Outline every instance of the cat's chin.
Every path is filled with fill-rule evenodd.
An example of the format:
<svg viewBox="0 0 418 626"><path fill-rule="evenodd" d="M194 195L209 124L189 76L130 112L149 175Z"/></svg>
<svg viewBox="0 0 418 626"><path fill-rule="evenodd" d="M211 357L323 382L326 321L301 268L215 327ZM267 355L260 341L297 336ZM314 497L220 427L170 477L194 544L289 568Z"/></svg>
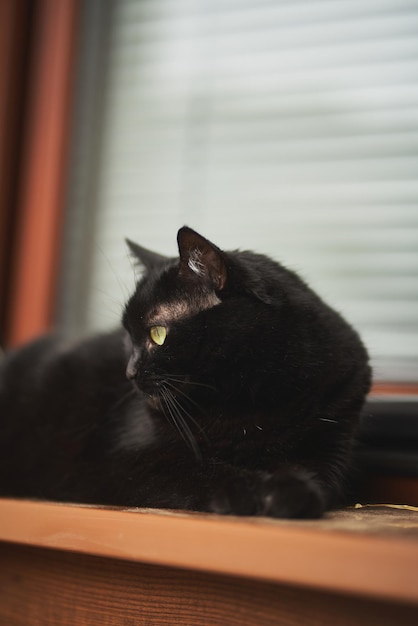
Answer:
<svg viewBox="0 0 418 626"><path fill-rule="evenodd" d="M161 406L159 396L157 395L147 395L146 398L146 403L149 409L154 410L152 411L160 410Z"/></svg>

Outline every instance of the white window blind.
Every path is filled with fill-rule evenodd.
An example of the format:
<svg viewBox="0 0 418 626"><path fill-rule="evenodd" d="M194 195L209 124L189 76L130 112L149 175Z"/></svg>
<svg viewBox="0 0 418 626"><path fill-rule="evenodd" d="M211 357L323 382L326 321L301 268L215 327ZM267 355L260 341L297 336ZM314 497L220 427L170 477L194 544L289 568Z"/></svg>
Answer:
<svg viewBox="0 0 418 626"><path fill-rule="evenodd" d="M112 3L104 82L94 90L94 74L81 85L80 98L95 100L93 129L79 115L74 152L61 312L61 323L89 330L112 326L120 315L122 305L134 282L123 239L127 236L161 253L174 254L177 228L186 223L226 249L239 247L267 253L296 270L329 302L340 311L359 329L372 355L377 379L418 380L418 0L335 0L331 1L205 0L119 0ZM71 317L71 311L81 308L84 315ZM91 158L92 142L99 147Z"/></svg>

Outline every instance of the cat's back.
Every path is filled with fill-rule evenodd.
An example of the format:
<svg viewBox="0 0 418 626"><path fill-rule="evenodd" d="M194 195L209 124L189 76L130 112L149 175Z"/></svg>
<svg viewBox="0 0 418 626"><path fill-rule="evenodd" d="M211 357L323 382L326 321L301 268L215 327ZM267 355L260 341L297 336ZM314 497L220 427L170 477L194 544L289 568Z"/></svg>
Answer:
<svg viewBox="0 0 418 626"><path fill-rule="evenodd" d="M77 342L55 335L43 337L5 355L0 364L0 491L4 492L1 476L5 477L8 490L12 484L14 493L28 493L27 476L39 478L40 474L59 473L69 459L80 453L91 432L95 430L108 411L130 388L124 374L125 362L122 330ZM23 483L20 477L26 477Z"/></svg>
<svg viewBox="0 0 418 626"><path fill-rule="evenodd" d="M52 334L44 336L5 354L0 362L0 400L2 409L11 400L10 410L16 410L27 402L33 403L45 393L51 401L56 394L62 402L63 396L69 395L76 385L87 390L94 391L94 383L119 382L124 381L124 366L125 360L122 329L109 333L84 340L75 341L59 335ZM0 415L4 417L3 411Z"/></svg>

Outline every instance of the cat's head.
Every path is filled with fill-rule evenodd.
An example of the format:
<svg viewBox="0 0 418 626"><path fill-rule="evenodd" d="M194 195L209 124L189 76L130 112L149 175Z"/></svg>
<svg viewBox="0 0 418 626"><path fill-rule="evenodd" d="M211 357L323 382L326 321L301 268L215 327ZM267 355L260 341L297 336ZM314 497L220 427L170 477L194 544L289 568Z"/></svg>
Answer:
<svg viewBox="0 0 418 626"><path fill-rule="evenodd" d="M304 416L304 407L313 407L318 398L346 385L367 360L367 355L355 331L334 311L327 306L297 275L267 257L249 252L225 252L191 229L184 226L178 233L179 257L173 258L163 257L128 241L131 252L144 271L143 276L125 307L123 322L130 339L127 375L146 396L150 407L165 414L192 444L194 427L206 430L214 424L246 423L256 419L258 424L276 424L279 406L281 420L290 419L297 411ZM298 409L287 410L297 405Z"/></svg>
<svg viewBox="0 0 418 626"><path fill-rule="evenodd" d="M131 252L144 271L135 292L126 305L123 317L123 323L130 336L130 355L126 374L148 396L151 403L172 402L171 410L177 415L179 406L190 408L196 404L208 406L230 402L239 405L239 399L247 393L254 377L250 372L253 364L257 362L256 352L263 352L263 342L269 341L265 328L272 328L269 300L269 276L272 272L271 260L249 253L226 253L190 228L184 227L177 232L179 258L163 257L128 241Z"/></svg>

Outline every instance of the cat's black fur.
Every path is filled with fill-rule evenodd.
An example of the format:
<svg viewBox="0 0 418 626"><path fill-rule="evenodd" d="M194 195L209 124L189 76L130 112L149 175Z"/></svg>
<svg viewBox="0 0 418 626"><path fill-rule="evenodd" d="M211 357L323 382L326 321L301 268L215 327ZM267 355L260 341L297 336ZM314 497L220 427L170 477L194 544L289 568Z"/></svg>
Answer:
<svg viewBox="0 0 418 626"><path fill-rule="evenodd" d="M348 466L358 418L371 382L367 353L355 331L295 274L266 257L248 252L223 252L186 226L178 232L179 259L164 258L129 242L131 251L146 271L123 313L123 329L74 344L50 335L4 357L0 370L0 493L4 495L119 505L178 508L237 514L282 517L317 517L339 500ZM165 326L168 335L161 346L150 339L151 326Z"/></svg>

